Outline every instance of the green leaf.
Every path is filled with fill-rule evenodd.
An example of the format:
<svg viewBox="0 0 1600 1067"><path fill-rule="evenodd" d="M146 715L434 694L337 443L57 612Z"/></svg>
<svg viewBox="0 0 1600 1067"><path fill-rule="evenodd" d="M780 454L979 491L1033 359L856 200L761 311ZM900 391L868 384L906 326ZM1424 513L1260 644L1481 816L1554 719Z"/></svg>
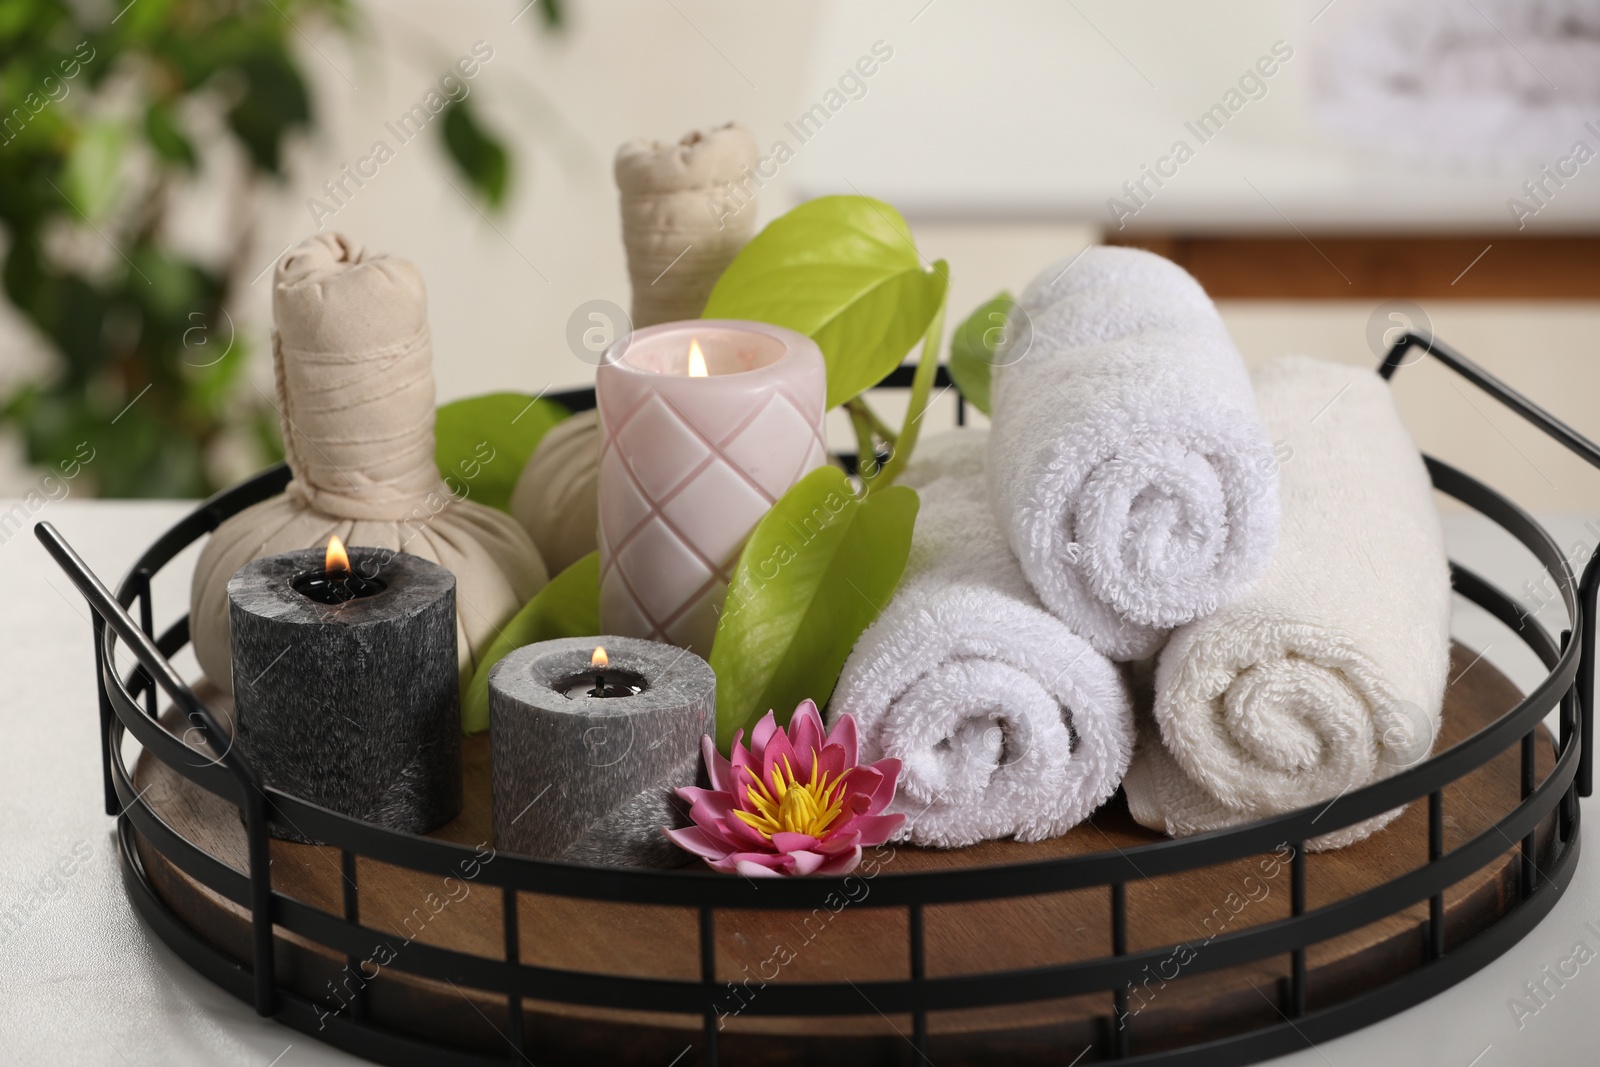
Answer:
<svg viewBox="0 0 1600 1067"><path fill-rule="evenodd" d="M261 171L281 176L284 142L293 129L309 125L311 118L311 100L303 78L280 41L262 40L256 51L242 58L237 67L248 83L246 90L227 114L228 123L244 146L254 166Z"/></svg>
<svg viewBox="0 0 1600 1067"><path fill-rule="evenodd" d="M944 319L944 307L942 301L930 324L923 340L920 357L915 371L905 420L894 442L892 455L887 463L876 472L877 477L866 484L873 492L892 484L911 461L920 433L922 417L926 411L930 392L937 373L939 352L942 346ZM934 265L940 273L947 273L947 265L941 260Z"/></svg>
<svg viewBox="0 0 1600 1067"><path fill-rule="evenodd" d="M1003 292L976 309L956 330L952 338L949 365L949 374L964 398L985 414L990 414L990 383L995 351L1005 336L1009 313L1015 302L1009 293Z"/></svg>
<svg viewBox="0 0 1600 1067"><path fill-rule="evenodd" d="M599 611L599 566L597 553L590 552L558 574L504 626L481 658L462 701L463 731L468 735L488 730L490 720L488 682L490 670L505 655L524 645L552 639L596 634L600 632Z"/></svg>
<svg viewBox="0 0 1600 1067"><path fill-rule="evenodd" d="M538 0L538 7L542 23L548 30L559 30L564 27L566 18L565 0Z"/></svg>
<svg viewBox="0 0 1600 1067"><path fill-rule="evenodd" d="M198 160L194 147L180 126L172 108L164 102L152 103L146 113L145 133L152 146L164 161L192 172L197 168Z"/></svg>
<svg viewBox="0 0 1600 1067"><path fill-rule="evenodd" d="M713 644L711 663L717 677L717 742L726 752L736 729L750 730L769 709L785 724L798 704L809 697L824 706L853 645L894 591L907 562L919 500L914 492L906 487L889 487L864 497L855 495L845 473L827 465L812 472L786 492L754 529L737 563Z"/></svg>
<svg viewBox="0 0 1600 1067"><path fill-rule="evenodd" d="M435 423L435 460L447 486L455 495L506 511L521 471L546 432L571 414L563 405L519 393L503 392L459 400L439 407Z"/></svg>
<svg viewBox="0 0 1600 1067"><path fill-rule="evenodd" d="M501 142L479 124L464 97L450 106L444 115L443 138L448 152L463 174L492 207L498 207L504 202L509 180L509 157Z"/></svg>
<svg viewBox="0 0 1600 1067"><path fill-rule="evenodd" d="M774 221L745 246L719 279L702 314L707 318L742 318L784 326L810 336L820 346L827 364L828 407L836 406L873 387L897 366L924 333L943 300L948 277L942 272L925 270L903 218L887 203L860 196L831 196L808 201Z"/></svg>

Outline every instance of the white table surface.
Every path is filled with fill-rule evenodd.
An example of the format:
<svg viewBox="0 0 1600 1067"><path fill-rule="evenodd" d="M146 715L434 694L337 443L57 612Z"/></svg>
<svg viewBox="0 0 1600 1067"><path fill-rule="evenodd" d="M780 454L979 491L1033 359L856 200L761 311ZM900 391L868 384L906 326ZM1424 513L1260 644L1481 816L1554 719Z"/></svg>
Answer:
<svg viewBox="0 0 1600 1067"><path fill-rule="evenodd" d="M27 899L64 857L88 855L18 930L0 924L0 1064L76 1064L133 1067L305 1067L362 1062L289 1029L254 1016L250 1008L198 976L153 937L125 899L109 820L102 811L88 610L28 530L0 543L0 699L5 731L0 767L0 910ZM1368 1067L1373 1064L1452 1067L1595 1063L1595 1013L1600 1012L1600 961L1590 963L1519 1029L1508 1004L1545 967L1569 956L1578 941L1600 950L1600 940L1584 924L1600 920L1600 849L1591 842L1583 851L1571 888L1541 925L1508 953L1442 995L1374 1026L1276 1061L1286 1067ZM52 521L105 579L114 584L141 549L191 507L181 503L67 501L47 503L33 518ZM1511 591L1536 575L1530 560L1470 518L1448 518L1452 554ZM1512 638L1464 609L1456 632L1523 684L1532 657L1504 657ZM158 627L182 612L192 553L156 584ZM1596 540L1577 518L1550 519L1562 545Z"/></svg>

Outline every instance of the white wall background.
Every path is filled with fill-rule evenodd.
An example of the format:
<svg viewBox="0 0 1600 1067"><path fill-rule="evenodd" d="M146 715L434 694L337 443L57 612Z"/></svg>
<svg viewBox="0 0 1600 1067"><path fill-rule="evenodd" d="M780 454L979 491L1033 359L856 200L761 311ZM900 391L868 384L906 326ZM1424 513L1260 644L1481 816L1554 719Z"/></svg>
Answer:
<svg viewBox="0 0 1600 1067"><path fill-rule="evenodd" d="M766 145L877 37L891 38L896 56L762 192L763 222L807 192L858 184L862 193L905 197L923 250L952 261L954 316L1003 287L1018 288L1043 266L1093 240L1103 216L1023 204L1009 175L1020 166L1059 166L1062 192L1097 205L1100 177L1128 170L1130 148L1157 139L1218 93L1217 71L1232 72L1278 35L1316 32L1298 5L1080 1L1075 14L1020 1L978 5L966 0L754 4L739 0L570 0L567 31L546 35L517 1L473 3L385 0L363 4L364 28L353 44L326 27L304 24L301 50L322 119L318 135L292 152L291 177L281 189L265 189L234 319L252 343L252 377L268 383L269 265L280 250L317 229L306 200L380 138L398 146L383 124L401 114L480 39L495 50L470 87L482 117L515 146L513 188L505 214L484 218L466 198L432 131L407 146L324 225L419 263L429 288L440 401L497 389L537 390L589 381L593 369L566 348L566 325L575 308L596 297L629 303L609 162L618 144L633 137L673 139L689 129L738 118ZM1591 357L1600 314L1592 304L1447 304L1429 307L1438 333L1597 438L1600 361ZM1399 394L1421 443L1480 473L1537 509L1596 510L1600 478L1432 367L1403 371ZM1236 140L1249 159L1293 158L1273 172L1290 201L1324 200L1358 215L1363 204L1330 195L1326 171L1304 166L1306 146L1359 172L1362 158L1319 142L1301 106L1308 64L1289 64ZM1368 303L1227 305L1223 315L1251 362L1290 350L1365 362ZM179 231L196 247L215 245L237 220L203 180L181 203ZM40 365L36 343L16 323L0 320L0 376L29 373ZM1585 176L1560 223L1592 227L1600 177ZM0 464L0 493L30 484L12 459ZM941 189L963 191L965 210L932 209ZM1145 92L1129 62L1159 76L1160 91ZM1072 78L1073 95L1052 93L1053 77ZM1196 177L1195 197L1214 179Z"/></svg>

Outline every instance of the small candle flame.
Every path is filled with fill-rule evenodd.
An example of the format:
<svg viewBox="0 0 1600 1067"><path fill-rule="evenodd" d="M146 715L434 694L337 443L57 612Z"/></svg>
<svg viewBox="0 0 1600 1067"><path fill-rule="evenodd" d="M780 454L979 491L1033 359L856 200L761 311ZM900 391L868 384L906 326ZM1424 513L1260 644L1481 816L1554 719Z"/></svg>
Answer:
<svg viewBox="0 0 1600 1067"><path fill-rule="evenodd" d="M327 546L325 558L325 574L341 573L348 574L350 570L350 561L344 545L337 535L331 536Z"/></svg>
<svg viewBox="0 0 1600 1067"><path fill-rule="evenodd" d="M598 645L595 649L591 658L591 667L598 669L606 669L609 665L609 658L605 648Z"/></svg>
<svg viewBox="0 0 1600 1067"><path fill-rule="evenodd" d="M703 377L708 376L708 368L702 351L697 338L691 340L691 344L688 355L688 377Z"/></svg>

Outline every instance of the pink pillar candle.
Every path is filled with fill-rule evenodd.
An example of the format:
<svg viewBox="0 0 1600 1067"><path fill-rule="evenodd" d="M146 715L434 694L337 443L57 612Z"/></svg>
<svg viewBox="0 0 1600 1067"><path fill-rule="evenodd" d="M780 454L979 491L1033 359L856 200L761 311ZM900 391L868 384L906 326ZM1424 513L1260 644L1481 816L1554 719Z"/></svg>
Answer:
<svg viewBox="0 0 1600 1067"><path fill-rule="evenodd" d="M602 442L599 483L600 608L602 631L672 643L708 655L734 564L747 536L773 503L802 476L826 461L823 427L826 400L825 367L818 345L795 331L760 323L729 320L691 320L646 327L612 345L597 372L596 389Z"/></svg>

